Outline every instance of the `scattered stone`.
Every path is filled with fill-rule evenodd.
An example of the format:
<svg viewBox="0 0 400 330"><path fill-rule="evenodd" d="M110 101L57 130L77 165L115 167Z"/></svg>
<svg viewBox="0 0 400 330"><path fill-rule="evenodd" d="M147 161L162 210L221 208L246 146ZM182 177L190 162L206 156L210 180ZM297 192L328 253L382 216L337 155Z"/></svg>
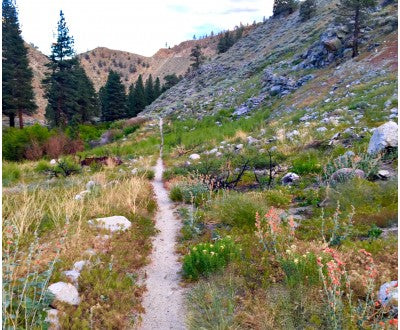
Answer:
<svg viewBox="0 0 400 330"><path fill-rule="evenodd" d="M295 130L292 131L286 134L286 136L288 139L292 139L293 137L298 136L300 135L299 131Z"/></svg>
<svg viewBox="0 0 400 330"><path fill-rule="evenodd" d="M249 145L254 144L259 142L258 139L256 139L250 136L248 136L247 139L247 141Z"/></svg>
<svg viewBox="0 0 400 330"><path fill-rule="evenodd" d="M212 154L216 154L218 151L218 149L216 148L212 149L207 153Z"/></svg>
<svg viewBox="0 0 400 330"><path fill-rule="evenodd" d="M382 285L379 290L378 295L378 300L380 300L382 305L385 306L390 306L397 314L398 306L398 281L390 281L392 282L387 282Z"/></svg>
<svg viewBox="0 0 400 330"><path fill-rule="evenodd" d="M290 185L295 182L299 180L301 178L296 173L288 172L282 179L282 184L285 185Z"/></svg>
<svg viewBox="0 0 400 330"><path fill-rule="evenodd" d="M50 161L50 165L56 165L57 164L57 160L55 159L51 159Z"/></svg>
<svg viewBox="0 0 400 330"><path fill-rule="evenodd" d="M342 168L333 173L331 177L331 181L334 182L343 182L355 177L361 178L365 178L365 174L364 171L358 169L348 168Z"/></svg>
<svg viewBox="0 0 400 330"><path fill-rule="evenodd" d="M200 159L200 155L195 153L196 154L191 154L189 157L189 159L193 160L197 160Z"/></svg>
<svg viewBox="0 0 400 330"><path fill-rule="evenodd" d="M239 150L243 149L243 144L239 144L235 146L236 151L237 150Z"/></svg>
<svg viewBox="0 0 400 330"><path fill-rule="evenodd" d="M122 216L110 216L112 217L98 218L94 220L89 220L89 223L95 225L97 228L109 230L109 231L113 232L121 230L126 230L130 228L131 227L131 223L126 217Z"/></svg>
<svg viewBox="0 0 400 330"><path fill-rule="evenodd" d="M398 126L394 121L390 121L375 129L373 134L370 140L368 148L368 154L375 154L384 150L388 147L398 147Z"/></svg>
<svg viewBox="0 0 400 330"><path fill-rule="evenodd" d="M384 180L389 178L390 176L390 172L387 170L379 170L378 173L379 178L384 179Z"/></svg>
<svg viewBox="0 0 400 330"><path fill-rule="evenodd" d="M66 270L68 271L64 271L63 273L73 284L76 288L78 285L78 279L80 275L80 272L76 270Z"/></svg>
<svg viewBox="0 0 400 330"><path fill-rule="evenodd" d="M80 260L82 261L78 261L74 263L73 268L75 270L79 272L81 272L84 266L88 264L89 262L85 260Z"/></svg>
<svg viewBox="0 0 400 330"><path fill-rule="evenodd" d="M136 175L138 173L138 169L136 168L135 168L131 170L131 174L134 175Z"/></svg>
<svg viewBox="0 0 400 330"><path fill-rule="evenodd" d="M64 302L71 305L78 305L80 302L79 294L76 288L72 284L63 282L56 282L58 283L51 284L48 288L48 289L55 297L54 299L57 301Z"/></svg>
<svg viewBox="0 0 400 330"><path fill-rule="evenodd" d="M93 190L92 189L96 186L96 182L91 180L92 181L89 181L86 185L86 187L87 191Z"/></svg>
<svg viewBox="0 0 400 330"><path fill-rule="evenodd" d="M277 151L278 147L277 149L277 146L274 146L270 148L269 151L272 152Z"/></svg>
<svg viewBox="0 0 400 330"><path fill-rule="evenodd" d="M323 132L327 131L327 128L325 127L319 127L315 130L318 132Z"/></svg>

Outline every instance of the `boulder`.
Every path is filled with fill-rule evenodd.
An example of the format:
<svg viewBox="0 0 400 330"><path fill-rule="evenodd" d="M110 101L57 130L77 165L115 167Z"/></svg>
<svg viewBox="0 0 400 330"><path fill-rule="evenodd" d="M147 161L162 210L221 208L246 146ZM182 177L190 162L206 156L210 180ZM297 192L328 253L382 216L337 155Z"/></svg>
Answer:
<svg viewBox="0 0 400 330"><path fill-rule="evenodd" d="M281 181L283 185L290 185L295 182L299 180L301 178L295 173L289 172L283 177Z"/></svg>
<svg viewBox="0 0 400 330"><path fill-rule="evenodd" d="M342 45L342 43L340 39L336 37L334 37L329 39L323 40L323 43L326 48L327 49L334 52L340 49Z"/></svg>
<svg viewBox="0 0 400 330"><path fill-rule="evenodd" d="M383 179L383 180L387 179L391 176L389 171L387 170L379 170L378 173L379 178Z"/></svg>
<svg viewBox="0 0 400 330"><path fill-rule="evenodd" d="M48 289L55 297L53 298L57 301L63 302L72 305L78 305L80 302L79 294L76 288L72 284L63 282L56 282L58 283L51 284L48 288Z"/></svg>
<svg viewBox="0 0 400 330"><path fill-rule="evenodd" d="M392 282L387 282L382 285L379 290L378 295L378 300L380 300L382 305L384 306L388 306L392 307L397 313L398 305L398 281L390 281Z"/></svg>
<svg viewBox="0 0 400 330"><path fill-rule="evenodd" d="M191 154L189 157L189 159L193 160L197 160L200 159L200 155L195 153L196 154Z"/></svg>
<svg viewBox="0 0 400 330"><path fill-rule="evenodd" d="M121 230L123 231L128 229L131 227L131 223L126 217L122 216L110 216L112 217L98 218L93 221L94 220L89 220L89 224L94 224L97 228L109 230L109 231L113 232Z"/></svg>
<svg viewBox="0 0 400 330"><path fill-rule="evenodd" d="M343 182L355 177L364 178L365 178L365 174L364 171L358 169L348 168L342 168L333 173L331 177L331 181L334 182Z"/></svg>
<svg viewBox="0 0 400 330"><path fill-rule="evenodd" d="M369 143L368 150L368 154L375 154L385 150L388 147L398 147L398 126L394 121L390 121L375 129Z"/></svg>

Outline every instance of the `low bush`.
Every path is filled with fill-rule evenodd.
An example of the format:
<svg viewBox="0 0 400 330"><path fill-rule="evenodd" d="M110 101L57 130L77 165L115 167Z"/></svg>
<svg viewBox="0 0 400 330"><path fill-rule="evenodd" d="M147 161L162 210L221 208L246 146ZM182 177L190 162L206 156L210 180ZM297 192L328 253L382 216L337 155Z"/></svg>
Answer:
<svg viewBox="0 0 400 330"><path fill-rule="evenodd" d="M299 15L302 22L306 21L315 15L316 9L316 1L314 0L306 0L300 3Z"/></svg>
<svg viewBox="0 0 400 330"><path fill-rule="evenodd" d="M48 170L52 176L53 174L56 178L60 175L64 177L70 176L70 175L78 173L81 171L81 166L75 162L72 158L68 157L65 157L60 160L59 160L55 166L48 169Z"/></svg>
<svg viewBox="0 0 400 330"><path fill-rule="evenodd" d="M312 253L307 253L303 255L300 255L293 253L288 249L287 257L279 259L279 262L285 274L285 279L287 284L291 287L295 287L302 284L305 285L314 285L319 284L320 280L319 275L319 271L317 263L317 257Z"/></svg>
<svg viewBox="0 0 400 330"><path fill-rule="evenodd" d="M284 207L288 207L290 204L292 200L292 196L288 190L283 188L281 189L275 189L264 192L264 195L266 199L268 205L269 205L281 208Z"/></svg>
<svg viewBox="0 0 400 330"><path fill-rule="evenodd" d="M35 168L35 171L38 172L47 172L51 170L52 169L52 165L47 161L46 160L42 160L38 162Z"/></svg>
<svg viewBox="0 0 400 330"><path fill-rule="evenodd" d="M177 185L173 186L170 192L170 196L171 200L177 202L194 203L197 205L201 204L207 197L208 192L209 194L209 189L206 184L198 183L182 183Z"/></svg>
<svg viewBox="0 0 400 330"><path fill-rule="evenodd" d="M209 275L223 268L232 260L239 256L239 248L235 243L230 236L228 236L215 242L214 244L210 243L201 243L191 248L190 253L185 256L183 262L183 274L185 278L195 280L204 275Z"/></svg>
<svg viewBox="0 0 400 330"><path fill-rule="evenodd" d="M320 173L322 169L320 162L319 155L315 152L309 152L302 154L292 161L292 171L298 174L303 175L305 174Z"/></svg>
<svg viewBox="0 0 400 330"><path fill-rule="evenodd" d="M210 215L214 221L217 221L235 227L251 229L254 229L255 218L254 217L256 213L265 214L268 209L264 199L260 193L250 193L242 194L235 192L226 192L212 201L210 211Z"/></svg>
<svg viewBox="0 0 400 330"><path fill-rule="evenodd" d="M5 162L4 161L2 171L2 175L3 185L6 186L14 182L20 178L21 174L21 172L17 164L13 163Z"/></svg>

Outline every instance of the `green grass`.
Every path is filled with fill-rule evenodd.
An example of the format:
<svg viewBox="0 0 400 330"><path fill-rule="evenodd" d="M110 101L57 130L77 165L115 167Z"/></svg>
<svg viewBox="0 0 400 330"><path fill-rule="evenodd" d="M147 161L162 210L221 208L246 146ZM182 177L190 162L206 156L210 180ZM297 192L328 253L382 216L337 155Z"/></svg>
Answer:
<svg viewBox="0 0 400 330"><path fill-rule="evenodd" d="M17 164L15 163L7 162L3 162L2 173L3 186L7 186L16 181L21 177L21 171Z"/></svg>

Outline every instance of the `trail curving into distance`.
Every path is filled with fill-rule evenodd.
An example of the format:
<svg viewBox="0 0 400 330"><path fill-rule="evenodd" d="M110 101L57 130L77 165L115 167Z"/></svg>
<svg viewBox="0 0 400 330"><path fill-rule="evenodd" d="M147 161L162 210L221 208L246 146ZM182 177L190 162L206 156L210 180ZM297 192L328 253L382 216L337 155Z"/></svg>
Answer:
<svg viewBox="0 0 400 330"><path fill-rule="evenodd" d="M155 167L155 178L152 183L158 206L158 211L156 217L156 227L159 231L153 242L153 250L151 256L151 262L145 269L147 276L146 283L147 291L144 297L144 302L145 312L139 329L146 330L181 329L185 329L184 289L179 286L181 276L177 273L181 270L181 265L178 260L178 256L175 252L176 237L179 233L181 226L180 220L176 218L173 212L173 205L168 196L168 192L164 187L162 180L162 175L164 170L164 166L162 161L163 143L162 119L160 119L160 127L161 139L160 156Z"/></svg>

